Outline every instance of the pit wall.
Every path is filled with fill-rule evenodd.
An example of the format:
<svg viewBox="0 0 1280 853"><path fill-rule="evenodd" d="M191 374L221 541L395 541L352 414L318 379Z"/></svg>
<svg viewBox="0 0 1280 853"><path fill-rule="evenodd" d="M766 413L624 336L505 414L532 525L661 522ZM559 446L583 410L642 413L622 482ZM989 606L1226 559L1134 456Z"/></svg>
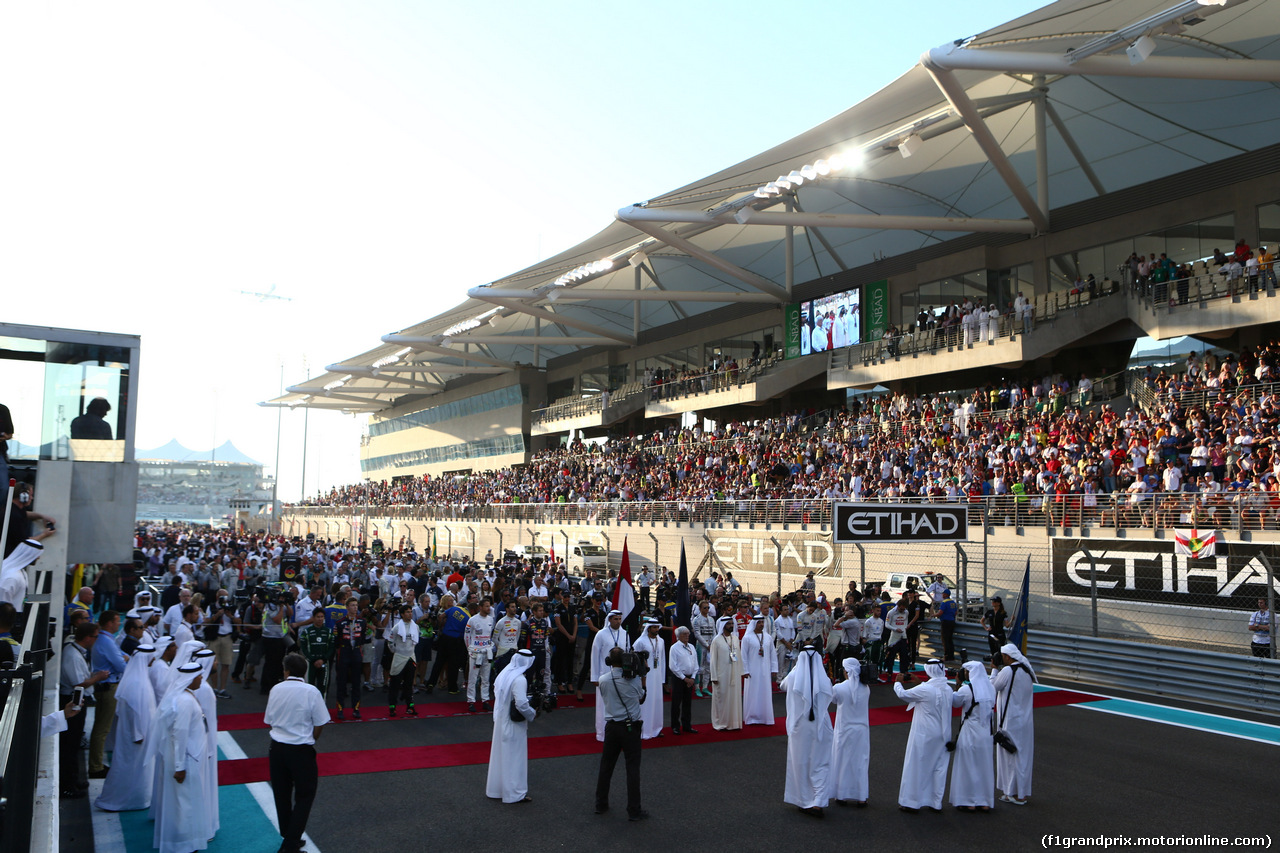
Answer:
<svg viewBox="0 0 1280 853"><path fill-rule="evenodd" d="M618 569L626 542L633 574L646 565L678 572L682 544L686 552L690 579L706 579L712 571L732 573L745 589L756 594L793 591L814 571L816 588L831 597L842 596L850 583L884 582L892 572L942 572L971 595L1001 596L1010 612L1015 609L1025 570L1030 566L1029 625L1065 633L1094 634L1094 617L1089 588L1075 588L1072 595L1054 594L1052 540L1063 537L1095 544L1100 584L1123 576L1123 560L1104 558L1118 540L1150 544L1149 551L1173 551L1173 531L1054 530L1005 526L969 527L969 541L958 543L869 544L861 546L832 544L830 530L820 525L679 524L674 522L615 522L604 525L489 521L432 521L391 517L361 508L349 513L323 514L317 510L285 511L282 530L287 536L313 534L331 541L360 541L363 532L383 539L389 549L397 547L403 535L421 553L433 545L454 558L482 560L490 548L496 555L518 544L538 544L562 557L574 541L588 541L606 547L611 572ZM1248 653L1247 612L1203 596L1167 604L1109 600L1104 592L1097 605L1098 636ZM1231 533L1231 540L1275 545L1280 554L1280 537L1271 531L1265 536ZM1219 554L1230 550L1230 543L1221 543ZM778 549L782 549L781 576L778 570Z"/></svg>

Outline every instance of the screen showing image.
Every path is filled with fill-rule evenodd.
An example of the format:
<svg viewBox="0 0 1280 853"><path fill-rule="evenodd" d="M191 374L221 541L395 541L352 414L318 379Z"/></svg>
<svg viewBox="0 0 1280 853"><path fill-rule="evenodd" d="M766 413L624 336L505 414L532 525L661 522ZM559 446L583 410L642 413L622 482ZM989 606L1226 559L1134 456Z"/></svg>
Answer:
<svg viewBox="0 0 1280 853"><path fill-rule="evenodd" d="M800 303L800 354L804 355L841 348L860 343L861 331L860 289L845 292Z"/></svg>

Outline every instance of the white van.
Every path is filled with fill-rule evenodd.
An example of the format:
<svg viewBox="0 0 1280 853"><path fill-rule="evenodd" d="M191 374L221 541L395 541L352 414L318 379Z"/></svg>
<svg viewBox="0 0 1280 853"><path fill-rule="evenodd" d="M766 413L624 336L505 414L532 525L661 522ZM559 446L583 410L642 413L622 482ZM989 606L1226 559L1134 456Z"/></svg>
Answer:
<svg viewBox="0 0 1280 853"><path fill-rule="evenodd" d="M952 590L952 597L961 607L959 588L945 574L930 572L919 573L907 572L891 572L883 582L882 591L890 593L895 602L910 587L917 589L922 596L928 597L928 587L937 581ZM984 601L980 593L970 592L963 606L967 615L971 617L980 617L983 611Z"/></svg>
<svg viewBox="0 0 1280 853"><path fill-rule="evenodd" d="M583 541L579 541L572 546L567 561L567 569L570 574L584 576L588 570L599 572L601 577L607 571L608 563L608 552L603 546Z"/></svg>
<svg viewBox="0 0 1280 853"><path fill-rule="evenodd" d="M521 560L530 560L533 564L537 565L547 560L549 554L547 549L536 545L517 544L511 551Z"/></svg>

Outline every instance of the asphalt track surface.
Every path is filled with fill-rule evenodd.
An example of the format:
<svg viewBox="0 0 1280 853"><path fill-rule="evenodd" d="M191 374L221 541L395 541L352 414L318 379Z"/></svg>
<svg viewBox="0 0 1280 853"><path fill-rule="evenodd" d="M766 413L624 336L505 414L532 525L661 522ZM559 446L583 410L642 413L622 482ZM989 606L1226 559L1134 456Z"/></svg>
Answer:
<svg viewBox="0 0 1280 853"><path fill-rule="evenodd" d="M762 850L807 843L873 847L877 850L1041 850L1043 836L1264 836L1280 841L1278 746L1089 710L1067 704L1036 708L1034 795L1026 807L1001 804L990 814L899 812L896 798L909 724L872 726L871 803L866 809L829 807L823 820L814 819L783 803L786 739L782 735L724 743L703 743L701 736L674 737L668 729L659 748L643 751L643 805L652 817L636 824L626 820L624 768L615 770L610 811L601 817L592 813L598 758L595 753L529 761L530 804L505 805L484 797L485 763L322 777L307 832L321 853L390 849L503 850L653 850L674 845L691 850ZM419 702L457 702L457 715L415 720L337 723L326 726L317 750L359 760L358 751L489 741L492 730L491 714L466 714L462 698L437 691ZM594 714L589 708L566 708L541 717L530 726L530 738L594 732ZM232 850L263 845L261 813L245 819L224 809L216 849ZM63 804L62 850L90 851L89 805L83 800ZM232 700L218 703L220 715L262 713L266 698L232 684ZM270 738L264 728L230 733L247 758L266 756ZM1129 694L1129 698L1275 724L1275 718ZM871 708L901 706L888 684L872 687ZM694 727L709 733L710 699L694 702ZM235 837L239 828L254 826L256 846ZM366 706L385 705L385 693L365 695ZM783 696L775 694L775 714L785 713ZM1090 692L1084 685L1056 684L1062 688Z"/></svg>

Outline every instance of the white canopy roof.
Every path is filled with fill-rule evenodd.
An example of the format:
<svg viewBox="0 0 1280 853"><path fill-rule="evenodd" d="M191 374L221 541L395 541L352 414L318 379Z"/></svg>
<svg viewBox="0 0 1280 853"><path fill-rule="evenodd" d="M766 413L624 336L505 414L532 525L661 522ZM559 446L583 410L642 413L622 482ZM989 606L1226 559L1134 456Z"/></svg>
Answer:
<svg viewBox="0 0 1280 853"><path fill-rule="evenodd" d="M632 345L640 332L737 302L789 302L789 286L974 232L1035 233L1050 230L1049 210L1275 144L1280 137L1280 11L1275 0L1101 0L1063 0L962 42L930 50L898 80L845 112L789 141L698 181L618 212L618 221L571 249L488 285L472 288L458 307L384 337L381 345L338 364L267 405L297 405L375 412L408 395L438 393L448 379L472 373L501 373L521 364L546 361L584 347ZM787 264L787 230L794 234L792 267Z"/></svg>

